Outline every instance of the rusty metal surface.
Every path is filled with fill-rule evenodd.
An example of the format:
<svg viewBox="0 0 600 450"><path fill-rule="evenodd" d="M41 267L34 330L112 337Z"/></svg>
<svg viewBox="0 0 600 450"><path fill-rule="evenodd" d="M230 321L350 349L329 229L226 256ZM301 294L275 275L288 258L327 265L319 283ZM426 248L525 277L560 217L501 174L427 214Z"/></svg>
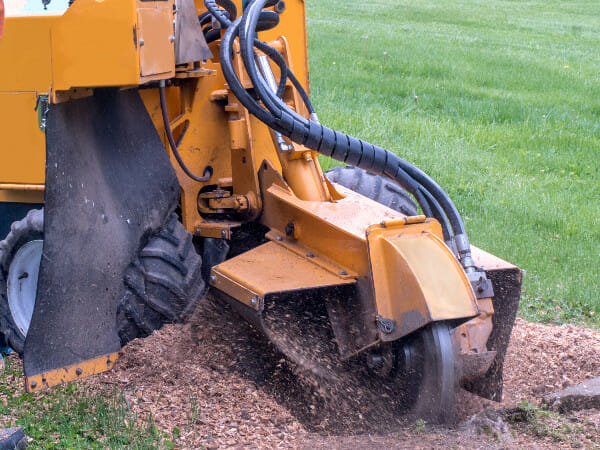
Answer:
<svg viewBox="0 0 600 450"><path fill-rule="evenodd" d="M32 376L26 377L25 382L25 387L27 392L34 392L57 385L80 379L112 369L118 357L118 353L113 353L89 360L83 361L77 364L55 370L45 372Z"/></svg>
<svg viewBox="0 0 600 450"><path fill-rule="evenodd" d="M487 351L480 353L474 353L462 354L460 355L461 361L461 381L464 383L469 383L485 375L495 359L497 355L497 351Z"/></svg>
<svg viewBox="0 0 600 450"><path fill-rule="evenodd" d="M487 351L487 342L491 334L493 327L493 316L494 312L492 298L484 298L482 299L477 299L477 303L480 313L478 316L459 326L455 331L458 337L461 349L461 353L482 353Z"/></svg>
<svg viewBox="0 0 600 450"><path fill-rule="evenodd" d="M517 313L520 299L522 277L521 270L517 267L505 261L479 249L473 247L473 255L476 264L484 269L493 286L495 295L493 299L494 314L492 319L493 323L493 329L487 344L489 351L496 351L496 356L485 376L465 384L465 389L490 400L501 401L503 389L503 365Z"/></svg>

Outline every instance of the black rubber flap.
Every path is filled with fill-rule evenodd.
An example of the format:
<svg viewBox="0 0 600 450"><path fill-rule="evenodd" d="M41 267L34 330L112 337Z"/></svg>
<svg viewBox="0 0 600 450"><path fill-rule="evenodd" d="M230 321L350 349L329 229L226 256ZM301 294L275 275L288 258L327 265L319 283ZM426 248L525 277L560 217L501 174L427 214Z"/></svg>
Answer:
<svg viewBox="0 0 600 450"><path fill-rule="evenodd" d="M176 206L179 194L179 185L167 154L137 91L97 90L95 96L51 106L47 120L46 147L45 235L35 308L24 347L24 370L26 376L32 376L119 351L120 347L116 321L117 303L124 290L123 273L149 234L158 230Z"/></svg>

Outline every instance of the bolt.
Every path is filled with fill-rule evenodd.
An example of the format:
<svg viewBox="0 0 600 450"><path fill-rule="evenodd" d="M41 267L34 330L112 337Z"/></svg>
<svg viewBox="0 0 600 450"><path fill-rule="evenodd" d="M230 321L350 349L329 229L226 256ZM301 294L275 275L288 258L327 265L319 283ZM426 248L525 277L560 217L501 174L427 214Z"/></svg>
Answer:
<svg viewBox="0 0 600 450"><path fill-rule="evenodd" d="M348 274L345 270L341 270L339 273L339 275L343 276L347 276Z"/></svg>
<svg viewBox="0 0 600 450"><path fill-rule="evenodd" d="M226 231L225 229L221 231L221 236L223 239L227 238L227 229Z"/></svg>
<svg viewBox="0 0 600 450"><path fill-rule="evenodd" d="M283 238L280 236L276 236L276 241L283 241Z"/></svg>
<svg viewBox="0 0 600 450"><path fill-rule="evenodd" d="M77 368L75 373L76 373L77 376L81 376L83 372L84 371L80 368Z"/></svg>
<svg viewBox="0 0 600 450"><path fill-rule="evenodd" d="M172 43L175 41L175 37L174 36L170 36L169 38L169 42Z"/></svg>
<svg viewBox="0 0 600 450"><path fill-rule="evenodd" d="M37 382L35 381L31 381L30 385L31 387L31 388L35 389L37 386Z"/></svg>
<svg viewBox="0 0 600 450"><path fill-rule="evenodd" d="M252 306L256 306L258 303L258 297L256 296L254 296L251 300L250 302Z"/></svg>
<svg viewBox="0 0 600 450"><path fill-rule="evenodd" d="M306 255L307 258L313 258L315 257L314 253L310 252L309 251Z"/></svg>
<svg viewBox="0 0 600 450"><path fill-rule="evenodd" d="M215 275L211 275L210 278L210 282L214 284L215 283L217 278L216 277Z"/></svg>
<svg viewBox="0 0 600 450"><path fill-rule="evenodd" d="M286 235L289 237L294 237L295 231L295 227L294 223L290 221L291 222L288 222L285 228Z"/></svg>
<svg viewBox="0 0 600 450"><path fill-rule="evenodd" d="M144 40L142 39L140 39L139 43L141 48L141 46L144 46Z"/></svg>
<svg viewBox="0 0 600 450"><path fill-rule="evenodd" d="M285 11L286 7L285 3L283 0L279 0L275 5L274 9L277 14L281 14Z"/></svg>

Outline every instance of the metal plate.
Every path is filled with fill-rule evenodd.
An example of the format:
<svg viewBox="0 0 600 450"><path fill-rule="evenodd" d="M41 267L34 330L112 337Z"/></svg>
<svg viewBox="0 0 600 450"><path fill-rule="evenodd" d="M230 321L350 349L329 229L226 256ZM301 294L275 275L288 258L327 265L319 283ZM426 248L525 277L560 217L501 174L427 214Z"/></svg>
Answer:
<svg viewBox="0 0 600 450"><path fill-rule="evenodd" d="M310 257L304 258L289 250L283 246L273 242L269 242L220 264L212 269L213 278L211 284L241 302L255 309L261 309L263 301L266 295L293 291L302 291L317 288L349 284L353 284L355 280L335 275L311 261Z"/></svg>
<svg viewBox="0 0 600 450"><path fill-rule="evenodd" d="M138 12L138 17L140 40L140 74L142 77L160 74L173 74L175 63L175 54L172 7L168 4L164 7L139 8Z"/></svg>

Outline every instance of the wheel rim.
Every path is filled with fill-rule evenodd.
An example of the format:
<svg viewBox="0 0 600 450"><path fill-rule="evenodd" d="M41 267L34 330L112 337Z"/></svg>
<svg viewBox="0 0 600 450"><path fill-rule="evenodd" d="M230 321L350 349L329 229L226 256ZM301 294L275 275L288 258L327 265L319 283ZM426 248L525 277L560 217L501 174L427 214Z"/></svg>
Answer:
<svg viewBox="0 0 600 450"><path fill-rule="evenodd" d="M43 240L34 240L28 242L19 249L15 255L10 265L8 274L7 287L8 301L9 307L14 323L22 334L26 337L31 320L35 303L39 270L41 260L43 244Z"/></svg>

